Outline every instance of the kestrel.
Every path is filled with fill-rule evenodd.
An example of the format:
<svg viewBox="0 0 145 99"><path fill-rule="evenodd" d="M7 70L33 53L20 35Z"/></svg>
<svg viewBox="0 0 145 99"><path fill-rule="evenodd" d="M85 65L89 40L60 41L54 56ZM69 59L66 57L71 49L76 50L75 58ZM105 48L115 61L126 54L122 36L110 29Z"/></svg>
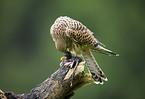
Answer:
<svg viewBox="0 0 145 99"><path fill-rule="evenodd" d="M53 25L51 26L50 33L55 43L56 48L61 52L65 53L70 52L74 52L76 56L82 56L85 61L89 71L91 73L92 77L94 80L96 84L103 84L103 80L107 81L107 77L106 76L101 69L95 59L91 51L97 52L110 55L112 54L118 56L120 55L113 52L112 51L105 48L104 44L103 44L96 39L93 35L93 32L92 32L84 25L80 22L69 17L65 16L60 16L60 17L56 19Z"/></svg>

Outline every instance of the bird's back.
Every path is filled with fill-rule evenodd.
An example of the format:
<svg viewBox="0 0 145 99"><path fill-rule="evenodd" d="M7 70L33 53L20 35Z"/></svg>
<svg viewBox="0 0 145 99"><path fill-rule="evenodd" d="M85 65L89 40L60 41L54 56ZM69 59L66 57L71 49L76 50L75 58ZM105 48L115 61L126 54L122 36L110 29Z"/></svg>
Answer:
<svg viewBox="0 0 145 99"><path fill-rule="evenodd" d="M70 39L71 39L76 43L81 44L79 45L85 46L83 45L90 47L90 49L93 49L98 45L99 41L93 36L93 32L92 32L84 25L80 22L69 17L65 16L63 17L59 17L56 21L56 22L60 22L62 21L64 22L66 27L65 26L66 31L67 32L65 32L68 37L70 37Z"/></svg>

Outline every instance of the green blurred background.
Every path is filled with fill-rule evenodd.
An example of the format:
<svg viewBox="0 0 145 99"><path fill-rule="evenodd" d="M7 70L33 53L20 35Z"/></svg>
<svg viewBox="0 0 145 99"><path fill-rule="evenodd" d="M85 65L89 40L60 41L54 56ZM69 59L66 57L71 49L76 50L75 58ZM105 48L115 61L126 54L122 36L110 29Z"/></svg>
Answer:
<svg viewBox="0 0 145 99"><path fill-rule="evenodd" d="M59 52L55 47L54 43L50 35L49 31L51 26L57 17L66 15L73 18L78 20L87 26L90 30L94 32L94 36L100 41L106 45L106 46L121 55L118 57L113 56L111 57L105 55L94 53L96 59L107 76L109 81L102 85L98 85L92 84L84 87L76 91L72 99L115 99L136 98L138 99L143 98L145 99L145 67L144 63L145 47L145 5L144 7L145 2L140 0L74 0L0 0L0 66L0 88L4 91L12 91L15 93L29 93L30 90L35 87L42 82L49 76L59 68L60 59L63 55L63 53Z"/></svg>

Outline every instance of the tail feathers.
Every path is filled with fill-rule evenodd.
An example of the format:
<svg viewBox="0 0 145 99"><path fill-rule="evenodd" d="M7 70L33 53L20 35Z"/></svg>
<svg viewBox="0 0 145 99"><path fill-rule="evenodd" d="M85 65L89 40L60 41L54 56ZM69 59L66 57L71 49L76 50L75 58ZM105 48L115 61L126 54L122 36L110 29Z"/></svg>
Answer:
<svg viewBox="0 0 145 99"><path fill-rule="evenodd" d="M92 76L92 77L94 80L96 84L103 84L103 80L107 81L108 80L106 76L101 69L95 59L91 52L91 50L89 54L89 55L85 53L82 53L82 55L84 59L85 60L89 70Z"/></svg>
<svg viewBox="0 0 145 99"><path fill-rule="evenodd" d="M97 46L95 51L98 52L109 55L110 56L112 55L110 54L117 56L119 56L119 54L117 54L114 52L103 47L99 45Z"/></svg>

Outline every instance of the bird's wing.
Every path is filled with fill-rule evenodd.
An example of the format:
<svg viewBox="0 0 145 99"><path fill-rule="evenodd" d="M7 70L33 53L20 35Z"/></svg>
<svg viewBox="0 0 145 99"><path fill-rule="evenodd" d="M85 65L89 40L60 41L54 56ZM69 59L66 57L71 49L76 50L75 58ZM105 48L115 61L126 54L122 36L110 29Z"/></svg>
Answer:
<svg viewBox="0 0 145 99"><path fill-rule="evenodd" d="M78 43L82 45L86 45L91 47L92 45L92 49L95 45L96 47L99 43L99 41L93 36L93 32L92 32L85 26L80 22L75 20L72 20L74 21L70 24L72 25L70 25L66 28L66 32L67 36L68 36L73 40Z"/></svg>
<svg viewBox="0 0 145 99"><path fill-rule="evenodd" d="M69 24L66 28L66 35L71 39L77 43L81 45L85 45L87 46L93 51L109 55L112 54L118 56L120 55L118 54L116 54L116 53L112 51L107 49L108 48L105 48L104 44L100 43L93 35L93 32L92 32L84 25L80 22L76 20L71 19L70 23Z"/></svg>

